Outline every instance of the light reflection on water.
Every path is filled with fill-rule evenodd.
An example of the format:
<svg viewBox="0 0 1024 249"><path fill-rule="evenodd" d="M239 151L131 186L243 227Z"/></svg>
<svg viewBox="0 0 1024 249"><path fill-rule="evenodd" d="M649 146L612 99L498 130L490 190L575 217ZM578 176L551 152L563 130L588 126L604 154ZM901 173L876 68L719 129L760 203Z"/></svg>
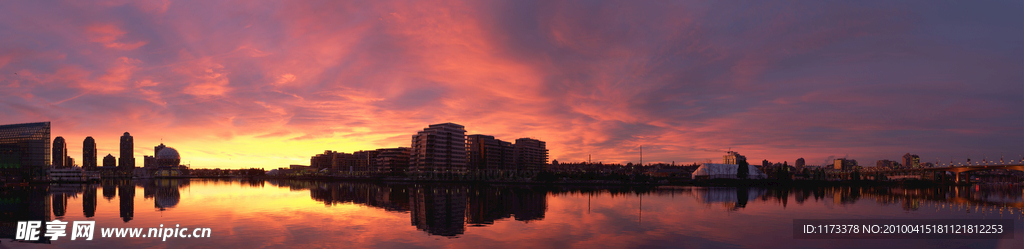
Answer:
<svg viewBox="0 0 1024 249"><path fill-rule="evenodd" d="M92 185L56 185L29 188L17 187L0 189L1 246L18 247L149 247L153 246L184 247L376 247L395 248L448 246L453 247L629 248L636 247L767 248L815 247L835 248L892 247L897 246L947 248L1022 248L1021 228L1024 187L1002 184L931 188L837 187L786 188L682 187L630 187L483 185L461 184L384 184L282 180L211 180L159 179L155 180L110 181ZM792 219L969 219L1014 219L1017 223L1015 240L843 240L792 240ZM97 220L96 238L92 241L70 241L66 236L46 245L12 242L16 220ZM157 227L161 226L208 227L214 232L210 238L100 238L100 227Z"/></svg>

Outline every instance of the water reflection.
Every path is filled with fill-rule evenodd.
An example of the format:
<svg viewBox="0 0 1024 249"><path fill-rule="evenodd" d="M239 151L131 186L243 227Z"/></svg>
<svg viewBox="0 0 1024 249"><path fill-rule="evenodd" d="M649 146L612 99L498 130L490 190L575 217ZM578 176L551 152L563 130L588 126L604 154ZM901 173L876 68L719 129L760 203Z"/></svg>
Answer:
<svg viewBox="0 0 1024 249"><path fill-rule="evenodd" d="M95 216L97 205L97 192L95 187L91 186L84 189L83 200L83 212L85 217L88 218Z"/></svg>
<svg viewBox="0 0 1024 249"><path fill-rule="evenodd" d="M48 186L6 187L0 188L0 238L15 238L17 222L27 220L51 220L51 203L52 201ZM39 237L42 238L34 243L49 243L49 237ZM40 228L40 234L45 234L45 226Z"/></svg>
<svg viewBox="0 0 1024 249"><path fill-rule="evenodd" d="M838 187L772 188L728 187L649 187L627 188L508 186L441 184L404 184L334 183L283 180L270 183L295 190L309 190L311 198L327 205L351 203L397 212L409 212L411 225L432 235L447 236L457 236L465 233L466 226L488 226L503 218L526 222L544 219L547 203L547 196L568 194L607 195L671 195L690 196L700 203L712 206L720 206L728 211L740 211L750 205L778 205L786 208L792 198L800 206L809 201L840 206L852 205L865 200L870 200L884 206L899 205L906 211L915 211L921 208L922 203L928 203L937 208L960 208L973 207L977 210L995 212L1019 212L1024 208L1023 189L1020 184L984 185L933 188L867 187L845 186ZM642 203L638 203L641 210L636 210L638 222L642 217Z"/></svg>
<svg viewBox="0 0 1024 249"><path fill-rule="evenodd" d="M127 183L122 184L118 185L118 197L120 205L120 216L125 223L126 223L132 220L134 216L134 208L135 186Z"/></svg>
<svg viewBox="0 0 1024 249"><path fill-rule="evenodd" d="M624 187L395 183L391 184L286 180L263 181L230 179L220 180L151 179L130 181L107 181L92 185L54 185L7 188L0 190L0 238L13 238L17 220L82 220L76 209L80 201L85 219L106 220L114 219L140 227L167 222L164 217L186 217L191 226L218 226L224 216L237 215L239 223L214 231L245 231L239 228L286 218L304 217L302 222L337 218L326 215L340 215L343 224L355 224L370 216L349 215L347 203L384 211L390 215L377 215L374 221L388 221L391 226L404 226L410 233L470 240L493 229L514 236L520 235L522 226L543 229L590 229L593 234L627 233L643 237L651 228L688 231L690 219L715 231L758 235L761 231L743 231L731 228L730 215L738 213L760 226L812 214L822 218L849 218L843 212L859 212L860 217L893 217L904 212L933 215L937 218L964 218L950 214L980 214L968 217L981 217L985 214L997 214L1005 218L1022 219L1021 212L1024 207L1024 188L1019 184L993 184L953 187L921 188L841 186L837 187L758 188L736 187ZM202 199L214 190L226 193L246 189L249 196L259 199L231 199L236 197L217 195L219 199ZM288 202L274 202L277 192L289 193ZM110 202L117 196L117 202L97 204L98 191ZM210 210L204 205L208 200L223 205ZM307 211L310 204L323 207L312 213ZM277 229L292 229L299 222ZM193 185L198 187L200 195L194 195ZM225 212L247 213L251 215L225 214ZM137 187L143 196L136 200ZM137 201L141 207L154 207L135 210ZM843 206L857 207L830 211ZM723 224L703 224L719 220ZM922 212L942 209L948 212ZM715 215L724 210L727 216ZM255 235L272 231L259 230ZM883 208L869 210L873 205ZM316 201L303 204L303 200Z"/></svg>
<svg viewBox="0 0 1024 249"><path fill-rule="evenodd" d="M154 207L161 211L166 211L167 209L175 207L181 201L181 196L180 189L187 187L190 183L189 179L146 179L137 183L143 187L143 195L145 199L154 199Z"/></svg>

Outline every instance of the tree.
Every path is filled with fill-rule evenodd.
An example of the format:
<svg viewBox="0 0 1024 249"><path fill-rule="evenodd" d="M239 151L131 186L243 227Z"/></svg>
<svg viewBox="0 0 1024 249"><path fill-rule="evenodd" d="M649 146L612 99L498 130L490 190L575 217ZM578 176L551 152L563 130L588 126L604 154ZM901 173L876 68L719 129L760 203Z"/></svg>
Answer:
<svg viewBox="0 0 1024 249"><path fill-rule="evenodd" d="M749 170L749 164L745 161L747 160L740 160L736 163L738 163L737 176L737 178L741 179L745 179L748 178Z"/></svg>

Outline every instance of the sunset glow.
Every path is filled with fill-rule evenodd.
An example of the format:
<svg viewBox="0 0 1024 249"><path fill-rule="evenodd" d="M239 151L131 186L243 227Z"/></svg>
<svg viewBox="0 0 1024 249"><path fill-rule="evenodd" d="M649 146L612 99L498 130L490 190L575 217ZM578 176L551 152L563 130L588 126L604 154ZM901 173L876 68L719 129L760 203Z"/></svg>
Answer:
<svg viewBox="0 0 1024 249"><path fill-rule="evenodd" d="M758 165L762 159L793 162L799 157L819 166L828 156L849 157L871 166L879 159L895 160L905 153L919 154L923 162L992 158L1020 159L1024 149L1024 30L1020 2L886 2L876 3L813 1L771 3L590 1L576 2L526 1L339 1L314 2L197 1L116 1L78 2L17 1L0 3L0 59L0 124L51 121L53 137L64 136L70 156L81 161L83 141L87 135L96 139L100 159L109 153L118 156L118 138L126 131L133 135L137 165L161 142L180 151L182 162L196 168L277 168L295 164L308 165L310 157L325 150L348 152L410 145L411 136L431 124L451 122L466 126L467 134L487 134L509 142L526 136L546 141L551 159L563 162L592 160L608 163L639 162L639 146L643 145L643 163L718 161L727 149L741 152Z"/></svg>

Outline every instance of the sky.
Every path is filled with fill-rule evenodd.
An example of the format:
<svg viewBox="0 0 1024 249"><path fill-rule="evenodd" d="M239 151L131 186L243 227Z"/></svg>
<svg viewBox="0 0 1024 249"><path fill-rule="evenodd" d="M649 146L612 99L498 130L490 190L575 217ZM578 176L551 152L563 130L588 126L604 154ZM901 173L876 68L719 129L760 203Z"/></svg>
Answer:
<svg viewBox="0 0 1024 249"><path fill-rule="evenodd" d="M100 157L118 153L119 137L125 132L133 134L138 164L161 142L180 151L182 162L196 168L276 168L309 163L309 157L327 150L346 152L411 145L411 136L431 124L451 122L466 126L467 134L487 134L509 142L526 136L548 142L549 158L563 162L587 161L610 163L639 162L641 145L644 163L720 161L726 150L735 150L757 164L763 159L793 163L798 157L820 166L830 157L848 157L870 167L879 159L898 160L905 153L918 154L927 162L1006 157L1020 159L1024 149L1024 2L1015 1L424 1L0 1L0 124L50 121L52 135L67 138L69 155L80 162L82 142L89 135L97 141Z"/></svg>

